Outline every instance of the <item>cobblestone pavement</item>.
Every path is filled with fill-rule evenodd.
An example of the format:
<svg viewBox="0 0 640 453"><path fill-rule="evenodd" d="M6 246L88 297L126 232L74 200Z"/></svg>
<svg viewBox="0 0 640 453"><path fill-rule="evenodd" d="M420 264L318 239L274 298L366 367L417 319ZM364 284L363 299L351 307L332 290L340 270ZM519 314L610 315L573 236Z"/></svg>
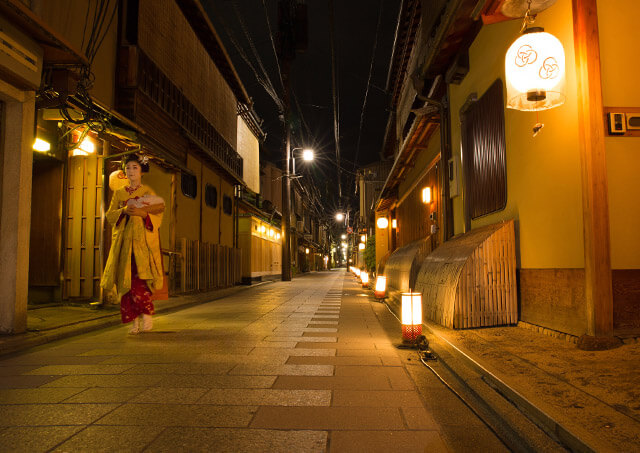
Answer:
<svg viewBox="0 0 640 453"><path fill-rule="evenodd" d="M400 340L387 334L398 323L382 304L372 301L344 271L329 271L253 288L222 299L166 315L156 315L154 332L129 337L124 326L112 327L35 348L0 360L0 451L153 451L280 452L507 451L500 440L422 366L409 364L392 343Z"/></svg>

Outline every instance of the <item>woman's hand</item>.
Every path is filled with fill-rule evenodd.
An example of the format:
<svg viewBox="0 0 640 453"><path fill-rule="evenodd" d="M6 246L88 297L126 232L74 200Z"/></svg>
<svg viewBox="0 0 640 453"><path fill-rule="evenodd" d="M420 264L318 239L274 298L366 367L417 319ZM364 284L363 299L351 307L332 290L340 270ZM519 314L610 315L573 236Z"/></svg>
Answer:
<svg viewBox="0 0 640 453"><path fill-rule="evenodd" d="M128 205L127 205L124 210L125 214L129 215L130 216L136 216L143 217L143 218L147 216L147 212L145 210Z"/></svg>

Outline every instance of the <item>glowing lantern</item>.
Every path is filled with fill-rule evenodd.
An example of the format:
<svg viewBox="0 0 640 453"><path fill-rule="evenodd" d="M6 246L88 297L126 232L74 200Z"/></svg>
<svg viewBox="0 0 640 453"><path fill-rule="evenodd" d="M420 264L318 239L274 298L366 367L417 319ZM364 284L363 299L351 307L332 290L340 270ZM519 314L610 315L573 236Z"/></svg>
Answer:
<svg viewBox="0 0 640 453"><path fill-rule="evenodd" d="M431 203L431 188L429 187L424 187L422 191L422 201L424 204L428 204Z"/></svg>
<svg viewBox="0 0 640 453"><path fill-rule="evenodd" d="M393 229L397 229L397 221L396 219L392 219L392 227Z"/></svg>
<svg viewBox="0 0 640 453"><path fill-rule="evenodd" d="M368 287L369 279L368 273L365 271L361 271L360 278L362 283L362 287L364 288Z"/></svg>
<svg viewBox="0 0 640 453"><path fill-rule="evenodd" d="M375 298L381 299L385 297L386 293L386 276L379 275L376 279L374 294Z"/></svg>
<svg viewBox="0 0 640 453"><path fill-rule="evenodd" d="M506 53L505 62L505 72L507 88L507 107L518 110L527 111L535 111L548 109L562 105L565 100L565 56L563 46L559 40L539 27L535 27L526 30L522 35L515 40Z"/></svg>
<svg viewBox="0 0 640 453"><path fill-rule="evenodd" d="M305 254L309 254L310 252L309 248L306 248L305 250Z"/></svg>
<svg viewBox="0 0 640 453"><path fill-rule="evenodd" d="M365 244L361 242L360 244L359 242L359 247L358 245L359 250L364 250L365 248Z"/></svg>
<svg viewBox="0 0 640 453"><path fill-rule="evenodd" d="M355 268L355 274L358 278L359 276L360 278L361 272L359 268Z"/></svg>
<svg viewBox="0 0 640 453"><path fill-rule="evenodd" d="M379 218L378 218L376 223L378 228L383 229L387 228L388 226L388 219L385 217L381 217Z"/></svg>
<svg viewBox="0 0 640 453"><path fill-rule="evenodd" d="M33 145L33 150L40 152L46 152L50 151L51 147L50 143L46 141L39 138L36 138Z"/></svg>
<svg viewBox="0 0 640 453"><path fill-rule="evenodd" d="M403 341L414 342L422 333L422 306L421 293L401 293L401 313L402 333Z"/></svg>

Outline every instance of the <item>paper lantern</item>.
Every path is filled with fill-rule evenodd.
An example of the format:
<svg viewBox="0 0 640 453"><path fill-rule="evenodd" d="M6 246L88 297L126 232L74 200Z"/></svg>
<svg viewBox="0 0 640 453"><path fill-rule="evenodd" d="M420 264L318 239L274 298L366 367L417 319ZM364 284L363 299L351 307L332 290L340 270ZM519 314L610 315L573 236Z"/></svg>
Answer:
<svg viewBox="0 0 640 453"><path fill-rule="evenodd" d="M364 243L359 243L358 247L360 251L361 250L364 250L366 246L365 245Z"/></svg>
<svg viewBox="0 0 640 453"><path fill-rule="evenodd" d="M376 281L375 285L374 296L379 299L381 299L385 297L386 293L386 276L384 276L380 275L376 277Z"/></svg>
<svg viewBox="0 0 640 453"><path fill-rule="evenodd" d="M407 341L414 342L422 333L422 304L421 293L401 293L401 313L402 333L403 341Z"/></svg>
<svg viewBox="0 0 640 453"><path fill-rule="evenodd" d="M422 191L422 201L424 204L428 204L431 203L431 188L429 187L424 187Z"/></svg>
<svg viewBox="0 0 640 453"><path fill-rule="evenodd" d="M362 287L364 288L368 287L369 280L369 276L367 272L365 271L361 271L360 278L362 283Z"/></svg>
<svg viewBox="0 0 640 453"><path fill-rule="evenodd" d="M388 219L385 217L382 217L378 218L376 223L379 229L384 229L388 227Z"/></svg>
<svg viewBox="0 0 640 453"><path fill-rule="evenodd" d="M507 90L507 107L518 110L527 111L535 111L549 109L562 105L565 100L565 56L562 44L556 37L548 33L544 32L542 28L536 27L527 30L515 40L506 53L505 62L505 71Z"/></svg>

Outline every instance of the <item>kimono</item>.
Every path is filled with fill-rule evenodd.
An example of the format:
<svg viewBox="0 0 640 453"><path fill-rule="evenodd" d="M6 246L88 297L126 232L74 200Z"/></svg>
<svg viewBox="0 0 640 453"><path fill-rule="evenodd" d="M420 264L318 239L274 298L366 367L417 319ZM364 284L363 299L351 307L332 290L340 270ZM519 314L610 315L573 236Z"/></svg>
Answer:
<svg viewBox="0 0 640 453"><path fill-rule="evenodd" d="M147 186L141 185L132 191L128 185L115 191L106 216L113 229L111 247L101 282L101 287L110 291L115 285L118 296L121 300L121 316L123 324L132 321L141 314L154 314L152 292L163 288L163 271L158 230L162 220L162 212L155 214L148 214L146 218L126 215L124 211L129 199L137 200L144 196L155 196L154 192ZM162 211L164 207L154 206L151 212Z"/></svg>

